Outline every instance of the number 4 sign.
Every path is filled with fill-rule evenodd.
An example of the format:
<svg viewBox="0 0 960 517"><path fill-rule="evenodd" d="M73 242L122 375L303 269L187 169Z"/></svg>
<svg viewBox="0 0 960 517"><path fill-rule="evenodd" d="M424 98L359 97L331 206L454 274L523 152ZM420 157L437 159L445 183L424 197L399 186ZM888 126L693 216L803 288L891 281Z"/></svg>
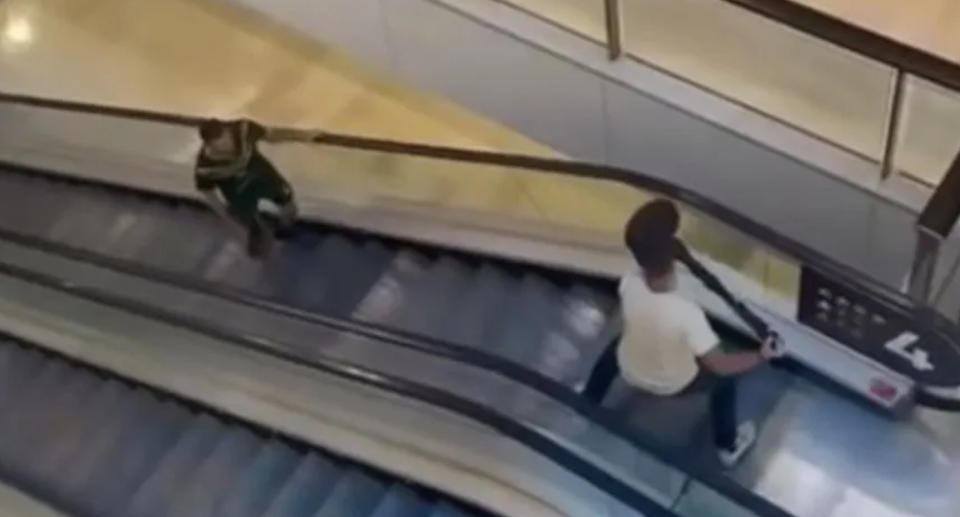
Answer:
<svg viewBox="0 0 960 517"><path fill-rule="evenodd" d="M930 371L934 370L934 366L930 361L928 352L918 347L910 348L918 341L919 336L913 332L905 331L898 336L885 343L884 348L889 351L905 359L911 363L914 368L920 371Z"/></svg>

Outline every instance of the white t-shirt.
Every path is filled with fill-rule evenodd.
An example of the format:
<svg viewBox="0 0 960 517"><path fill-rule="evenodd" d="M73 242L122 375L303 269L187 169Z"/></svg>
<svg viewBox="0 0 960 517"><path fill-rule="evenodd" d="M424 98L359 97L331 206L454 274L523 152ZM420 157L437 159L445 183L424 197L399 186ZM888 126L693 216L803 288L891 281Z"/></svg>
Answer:
<svg viewBox="0 0 960 517"><path fill-rule="evenodd" d="M696 304L672 292L661 293L650 291L641 272L634 272L624 276L621 280L619 289L623 314L624 329L618 351L618 359L622 375L629 384L659 395L672 395L681 391L696 378L699 368L695 358L706 354L719 344L719 340L707 321L704 311Z"/></svg>

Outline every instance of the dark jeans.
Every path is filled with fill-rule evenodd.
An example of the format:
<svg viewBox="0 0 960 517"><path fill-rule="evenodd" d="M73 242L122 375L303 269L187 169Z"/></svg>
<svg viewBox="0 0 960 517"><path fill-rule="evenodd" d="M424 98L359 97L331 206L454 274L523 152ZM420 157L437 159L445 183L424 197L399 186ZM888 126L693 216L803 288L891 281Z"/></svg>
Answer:
<svg viewBox="0 0 960 517"><path fill-rule="evenodd" d="M693 382L675 396L684 396L699 393L709 393L711 422L714 442L718 448L732 448L735 443L737 432L737 377L724 377L716 375L701 368ZM617 355L617 346L615 341L604 351L590 375L583 392L584 397L598 404L602 403L613 382L620 372Z"/></svg>

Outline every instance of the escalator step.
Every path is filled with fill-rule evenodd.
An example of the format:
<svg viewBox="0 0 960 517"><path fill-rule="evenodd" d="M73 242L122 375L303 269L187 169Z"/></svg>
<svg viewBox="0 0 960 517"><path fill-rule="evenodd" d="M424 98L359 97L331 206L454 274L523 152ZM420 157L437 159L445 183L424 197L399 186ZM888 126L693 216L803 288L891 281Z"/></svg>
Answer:
<svg viewBox="0 0 960 517"><path fill-rule="evenodd" d="M159 407L155 406L146 419L135 423L127 429L126 440L116 445L101 461L97 473L100 477L93 481L92 486L74 494L75 505L85 503L95 505L92 512L96 515L126 515L123 510L127 505L127 501L156 468L159 463L183 432L192 417L188 411L180 406L169 402L161 402Z"/></svg>
<svg viewBox="0 0 960 517"><path fill-rule="evenodd" d="M99 475L112 471L114 458L124 454L121 445L135 440L135 432L144 423L151 425L154 419L150 417L160 402L142 390L131 390L118 383L109 383L117 388L115 393L108 391L99 395L104 406L100 407L99 418L73 423L79 439L82 433L84 439L74 441L71 449L65 449L54 457L44 474L58 477L56 490L61 498L71 500L84 493L94 494L110 489L99 483Z"/></svg>
<svg viewBox="0 0 960 517"><path fill-rule="evenodd" d="M259 517L277 496L282 487L293 474L301 458L299 453L281 442L271 441L263 447L246 472L230 489L224 496L213 515L223 517Z"/></svg>
<svg viewBox="0 0 960 517"><path fill-rule="evenodd" d="M12 407L16 405L22 396L30 380L35 378L44 365L43 356L33 351L25 351L17 347L10 347L15 351L10 358L10 364L9 375L4 375L0 380L0 425L12 414Z"/></svg>
<svg viewBox="0 0 960 517"><path fill-rule="evenodd" d="M222 496L229 488L245 471L263 446L263 440L245 428L235 427L227 431L214 449L190 476L183 492L178 495L178 501L167 515L179 517L206 516L211 514Z"/></svg>
<svg viewBox="0 0 960 517"><path fill-rule="evenodd" d="M583 383L602 352L612 339L618 335L618 329L610 329L611 319L616 306L613 300L583 286L575 285L565 293L561 305L561 320L558 330L559 335L564 337L572 347L570 355L558 354L551 358L545 358L543 363L546 372L556 379L570 386L576 386Z"/></svg>
<svg viewBox="0 0 960 517"><path fill-rule="evenodd" d="M530 274L524 276L519 283L519 287L512 299L502 307L502 315L495 331L489 339L490 350L525 366L539 354L546 338L560 317L555 302L559 296L557 289L544 279L538 276Z"/></svg>
<svg viewBox="0 0 960 517"><path fill-rule="evenodd" d="M225 427L207 414L195 417L186 430L165 454L157 466L132 497L125 511L126 515L135 516L160 516L165 514L173 496L180 493L187 486L194 471L213 451Z"/></svg>
<svg viewBox="0 0 960 517"><path fill-rule="evenodd" d="M472 279L473 271L452 257L441 256L410 288L405 297L409 302L403 305L394 324L400 329L415 333L436 336L443 327L449 316L450 308L462 294Z"/></svg>
<svg viewBox="0 0 960 517"><path fill-rule="evenodd" d="M355 255L355 259L348 267L341 269L327 270L327 274L333 275L327 291L328 295L324 297L323 302L314 308L320 312L338 317L345 317L351 314L377 281L383 274L385 269L393 260L394 252L378 241L373 240L363 244ZM313 267L324 269L325 264L318 264Z"/></svg>
<svg viewBox="0 0 960 517"><path fill-rule="evenodd" d="M401 484L394 484L385 495L383 499L373 512L370 517L423 517L427 515L431 505L429 502L415 492L410 488Z"/></svg>
<svg viewBox="0 0 960 517"><path fill-rule="evenodd" d="M417 253L406 249L402 249L397 252L376 282L369 290L353 312L353 317L359 320L387 326L396 324L407 301L406 294L410 287L418 282L424 276L429 265L429 260Z"/></svg>
<svg viewBox="0 0 960 517"><path fill-rule="evenodd" d="M362 261L359 247L352 241L342 236L334 234L328 236L321 241L317 249L301 265L301 271L311 271L304 278L304 282L295 289L291 296L284 294L282 299L294 301L297 306L307 309L318 310L329 305L336 294L337 277L349 274L350 269L356 264Z"/></svg>
<svg viewBox="0 0 960 517"><path fill-rule="evenodd" d="M331 492L336 481L342 474L341 468L325 457L310 452L299 464L262 517L313 517L326 500Z"/></svg>
<svg viewBox="0 0 960 517"><path fill-rule="evenodd" d="M489 339L492 335L491 329L496 321L502 318L506 308L505 303L518 286L515 279L491 263L483 263L479 268L451 314L441 336L451 341L484 350L490 344Z"/></svg>
<svg viewBox="0 0 960 517"><path fill-rule="evenodd" d="M352 468L345 475L340 478L327 499L319 510L313 517L341 517L347 515L359 517L366 517L377 507L386 490L384 482L356 468Z"/></svg>
<svg viewBox="0 0 960 517"><path fill-rule="evenodd" d="M307 233L297 234L289 240L278 242L267 261L254 288L257 292L266 297L284 302L294 306L305 306L310 290L302 286L314 282L314 277L322 275L324 271L323 266L316 259L321 252L320 247L322 240L320 236Z"/></svg>
<svg viewBox="0 0 960 517"><path fill-rule="evenodd" d="M71 473L71 469L83 463L80 451L95 451L99 442L104 442L103 437L106 433L99 433L99 427L116 428L116 415L123 414L124 405L132 398L132 392L116 381L110 380L99 385L93 395L66 416L63 428L59 430L60 440L39 452L33 466L37 479L49 479L52 475L64 476L60 483L60 488L66 486ZM87 472L80 468L82 477ZM62 490L57 489L57 493L66 493Z"/></svg>
<svg viewBox="0 0 960 517"><path fill-rule="evenodd" d="M429 517L474 517L470 513L448 502L444 501L437 504L429 515Z"/></svg>
<svg viewBox="0 0 960 517"><path fill-rule="evenodd" d="M29 380L23 388L21 396L16 398L6 409L8 413L0 425L0 436L4 437L0 451L0 466L7 471L13 471L12 466L8 463L11 459L10 453L30 439L28 435L32 423L40 418L44 411L49 400L54 397L63 384L65 378L69 373L70 367L64 362L59 359L46 362L37 376Z"/></svg>
<svg viewBox="0 0 960 517"><path fill-rule="evenodd" d="M48 399L43 411L29 426L18 440L13 436L6 436L0 449L6 450L13 469L23 473L24 477L31 480L35 478L45 453L63 439L63 431L70 428L70 424L76 417L76 412L93 393L100 381L88 372L81 370L72 370L61 385L59 391L54 393L52 397Z"/></svg>

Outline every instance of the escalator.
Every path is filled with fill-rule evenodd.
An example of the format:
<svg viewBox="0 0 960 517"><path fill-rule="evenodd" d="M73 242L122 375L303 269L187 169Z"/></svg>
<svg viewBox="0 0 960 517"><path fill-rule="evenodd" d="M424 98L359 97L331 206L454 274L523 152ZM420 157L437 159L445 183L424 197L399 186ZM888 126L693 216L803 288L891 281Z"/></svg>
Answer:
<svg viewBox="0 0 960 517"><path fill-rule="evenodd" d="M603 332L615 305L612 284L587 278L575 278L494 260L442 251L343 230L302 224L288 243L280 243L266 262L250 260L236 242L228 240L220 221L199 204L45 176L6 167L0 170L0 228L9 238L32 237L32 242L56 243L153 273L161 273L220 291L227 289L244 296L265 299L307 312L357 320L430 337L507 359L571 386L582 383L596 357L612 336Z"/></svg>
<svg viewBox="0 0 960 517"><path fill-rule="evenodd" d="M478 517L487 515L437 494L307 445L294 442L159 392L58 357L21 342L0 339L0 406L4 415L0 445L0 469L4 481L75 516L186 516L190 515L288 517Z"/></svg>
<svg viewBox="0 0 960 517"><path fill-rule="evenodd" d="M690 455L686 430L649 424L675 419L676 411L657 401L635 399L604 412L588 407L575 396L600 352L616 335L614 282L607 276L549 268L480 251L469 252L316 221L303 221L264 263L247 259L240 245L227 238L219 221L195 201L180 195L150 193L114 180L109 183L81 180L68 174L7 162L0 171L0 236L5 264L57 278L67 288L93 286L111 296L159 306L163 315L219 321L255 343L267 336L288 339L291 359L326 355L374 366L380 371L403 370L405 375L497 408L515 422L542 419L544 430L575 442L582 439L613 458L655 448L655 456L741 504L740 514L784 515L750 490L769 498L762 470L734 474L742 488L698 465L706 456ZM799 286L793 315L762 312L789 341L802 367L877 405L909 414L914 400L949 407L960 395L954 329L935 318L932 325L913 317L918 309L902 298L773 235L719 206L651 180L644 186L702 209L764 243L774 242L795 261ZM789 372L764 370L751 391L765 394L757 418L773 413L790 415L796 408L796 394L810 390ZM386 352L382 344L324 347L319 327L332 326L371 335L386 331L397 348ZM858 327L824 317L824 297L869 310L875 326L865 338ZM403 144L368 141L350 144L390 153L421 153L455 161L465 156L502 163L499 157ZM882 343L903 331L914 332L938 366L931 371L913 368L908 360L920 348L914 341L893 352ZM554 167L560 172L627 181L627 175L581 164L552 164L519 158L509 166ZM516 387L490 381L490 390L478 381L488 373L539 392L543 399L516 395ZM735 341L750 341L729 320L715 314L714 323ZM684 483L664 489L675 510L683 507ZM650 434L682 438L675 448L644 438ZM802 502L776 499L789 512L804 516ZM655 485L660 469L636 478ZM869 425L886 430L885 420L870 420ZM783 458L774 456L767 466L783 465ZM851 321L859 325L858 312L851 309ZM856 410L839 404L840 413ZM622 425L630 417L641 422ZM625 489L624 501L635 497Z"/></svg>

